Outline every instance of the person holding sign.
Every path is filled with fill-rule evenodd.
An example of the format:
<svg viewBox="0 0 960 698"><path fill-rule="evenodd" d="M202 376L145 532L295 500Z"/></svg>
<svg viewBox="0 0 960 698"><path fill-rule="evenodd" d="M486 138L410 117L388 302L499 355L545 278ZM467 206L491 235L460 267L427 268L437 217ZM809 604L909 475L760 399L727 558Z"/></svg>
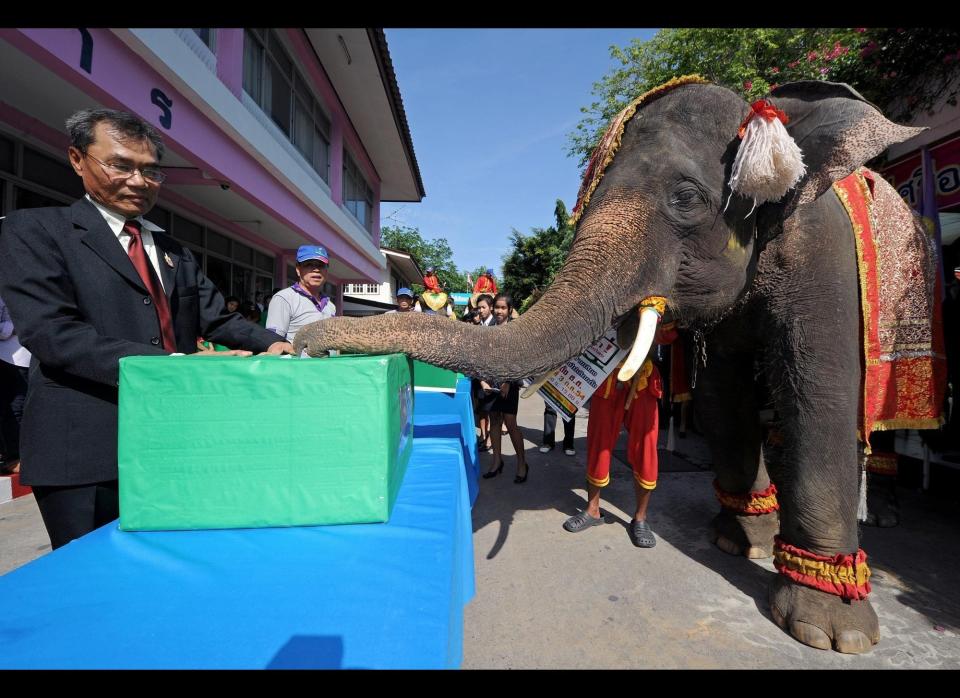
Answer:
<svg viewBox="0 0 960 698"><path fill-rule="evenodd" d="M628 429L628 459L633 471L636 496L636 508L629 530L632 542L638 547L651 548L656 545L656 539L646 519L648 504L658 476L658 462L657 443L659 431L659 416L658 401L663 393L662 379L651 359L647 358L630 381L619 382L616 372L610 374L593 395L590 408L587 439L587 482L588 502L585 510L567 519L563 524L565 531L576 532L604 523L599 506L601 489L609 484L609 474L612 452L623 425ZM670 344L676 339L677 333L672 323L658 329L654 340L655 344Z"/></svg>

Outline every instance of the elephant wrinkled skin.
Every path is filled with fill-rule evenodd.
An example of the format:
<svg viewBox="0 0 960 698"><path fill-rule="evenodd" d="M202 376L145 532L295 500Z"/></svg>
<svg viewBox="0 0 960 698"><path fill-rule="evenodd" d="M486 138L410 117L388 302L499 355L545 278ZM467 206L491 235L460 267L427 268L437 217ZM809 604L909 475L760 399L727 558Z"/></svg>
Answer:
<svg viewBox="0 0 960 698"><path fill-rule="evenodd" d="M802 151L807 173L780 201L757 204L729 191L730 170L739 145L738 129L750 107L725 87L688 83L644 104L626 125L619 148L577 226L574 244L561 272L537 304L514 322L490 330L432 317L335 318L306 327L296 336L295 347L316 355L328 349L375 353L401 352L442 367L508 381L539 375L581 352L607 329L634 317L640 300L663 295L681 327L702 332L708 361L699 367L694 395L722 489L733 494L764 490L772 478L778 487L780 536L789 544L825 557L859 550L856 516L858 490L856 423L861 370L857 261L851 221L831 186L893 143L907 140L921 130L894 125L848 86L821 82L803 82L780 86L768 99L789 116L788 131ZM772 614L777 623L800 641L813 646L857 654L879 640L878 620L868 600L850 602L777 575L771 589ZM759 555L769 552L776 520L738 532L735 520L715 521L717 542L731 551ZM781 444L762 453L754 384L758 356L780 419ZM890 188L879 176L875 187Z"/></svg>

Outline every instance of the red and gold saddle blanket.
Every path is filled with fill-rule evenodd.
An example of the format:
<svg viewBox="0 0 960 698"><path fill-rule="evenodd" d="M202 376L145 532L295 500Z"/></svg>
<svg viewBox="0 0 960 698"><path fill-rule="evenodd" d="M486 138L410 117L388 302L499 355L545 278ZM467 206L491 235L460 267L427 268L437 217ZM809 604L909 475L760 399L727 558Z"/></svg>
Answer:
<svg viewBox="0 0 960 698"><path fill-rule="evenodd" d="M858 437L868 445L871 432L880 430L938 428L943 422L942 411L946 386L946 363L942 325L939 253L934 240L891 186L870 170L862 168L832 186L850 217L855 236L860 288L863 359L862 393L858 415Z"/></svg>

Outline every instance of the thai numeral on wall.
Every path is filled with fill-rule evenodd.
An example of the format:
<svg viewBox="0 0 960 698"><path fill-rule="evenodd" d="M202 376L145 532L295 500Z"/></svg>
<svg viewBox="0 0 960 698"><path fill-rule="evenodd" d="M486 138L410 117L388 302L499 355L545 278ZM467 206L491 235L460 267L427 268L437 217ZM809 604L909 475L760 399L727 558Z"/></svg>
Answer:
<svg viewBox="0 0 960 698"><path fill-rule="evenodd" d="M81 69L92 75L92 68L93 40L92 36L86 28L80 28L77 30L81 33L82 40L79 65Z"/></svg>
<svg viewBox="0 0 960 698"><path fill-rule="evenodd" d="M174 102L168 97L158 88L154 88L151 92L151 102L160 108L162 113L159 119L160 125L169 130L172 124L172 113L171 108Z"/></svg>

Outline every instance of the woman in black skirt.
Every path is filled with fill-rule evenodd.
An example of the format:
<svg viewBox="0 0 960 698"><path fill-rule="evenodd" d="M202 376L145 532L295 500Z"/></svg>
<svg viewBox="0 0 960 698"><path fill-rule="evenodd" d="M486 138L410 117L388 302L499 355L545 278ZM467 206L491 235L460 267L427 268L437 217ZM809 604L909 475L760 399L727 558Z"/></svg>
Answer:
<svg viewBox="0 0 960 698"><path fill-rule="evenodd" d="M503 463L501 451L502 443L501 425L505 424L517 456L517 474L513 482L517 485L526 481L528 473L528 465L525 459L523 441L523 437L516 422L521 382L501 383L499 390L493 392L494 397L490 405L490 414L491 418L490 431L494 457L494 467L483 475L487 479L502 473ZM493 313L496 325L501 325L512 320L513 306L511 297L506 294L499 294L494 298Z"/></svg>
<svg viewBox="0 0 960 698"><path fill-rule="evenodd" d="M477 440L477 447L479 451L484 452L491 450L490 427L490 409L496 396L496 392L487 382L477 378L473 378L471 383L475 417L480 431L480 435ZM476 299L473 320L474 324L485 326L490 326L494 324L492 315L493 297L487 294L482 294Z"/></svg>

